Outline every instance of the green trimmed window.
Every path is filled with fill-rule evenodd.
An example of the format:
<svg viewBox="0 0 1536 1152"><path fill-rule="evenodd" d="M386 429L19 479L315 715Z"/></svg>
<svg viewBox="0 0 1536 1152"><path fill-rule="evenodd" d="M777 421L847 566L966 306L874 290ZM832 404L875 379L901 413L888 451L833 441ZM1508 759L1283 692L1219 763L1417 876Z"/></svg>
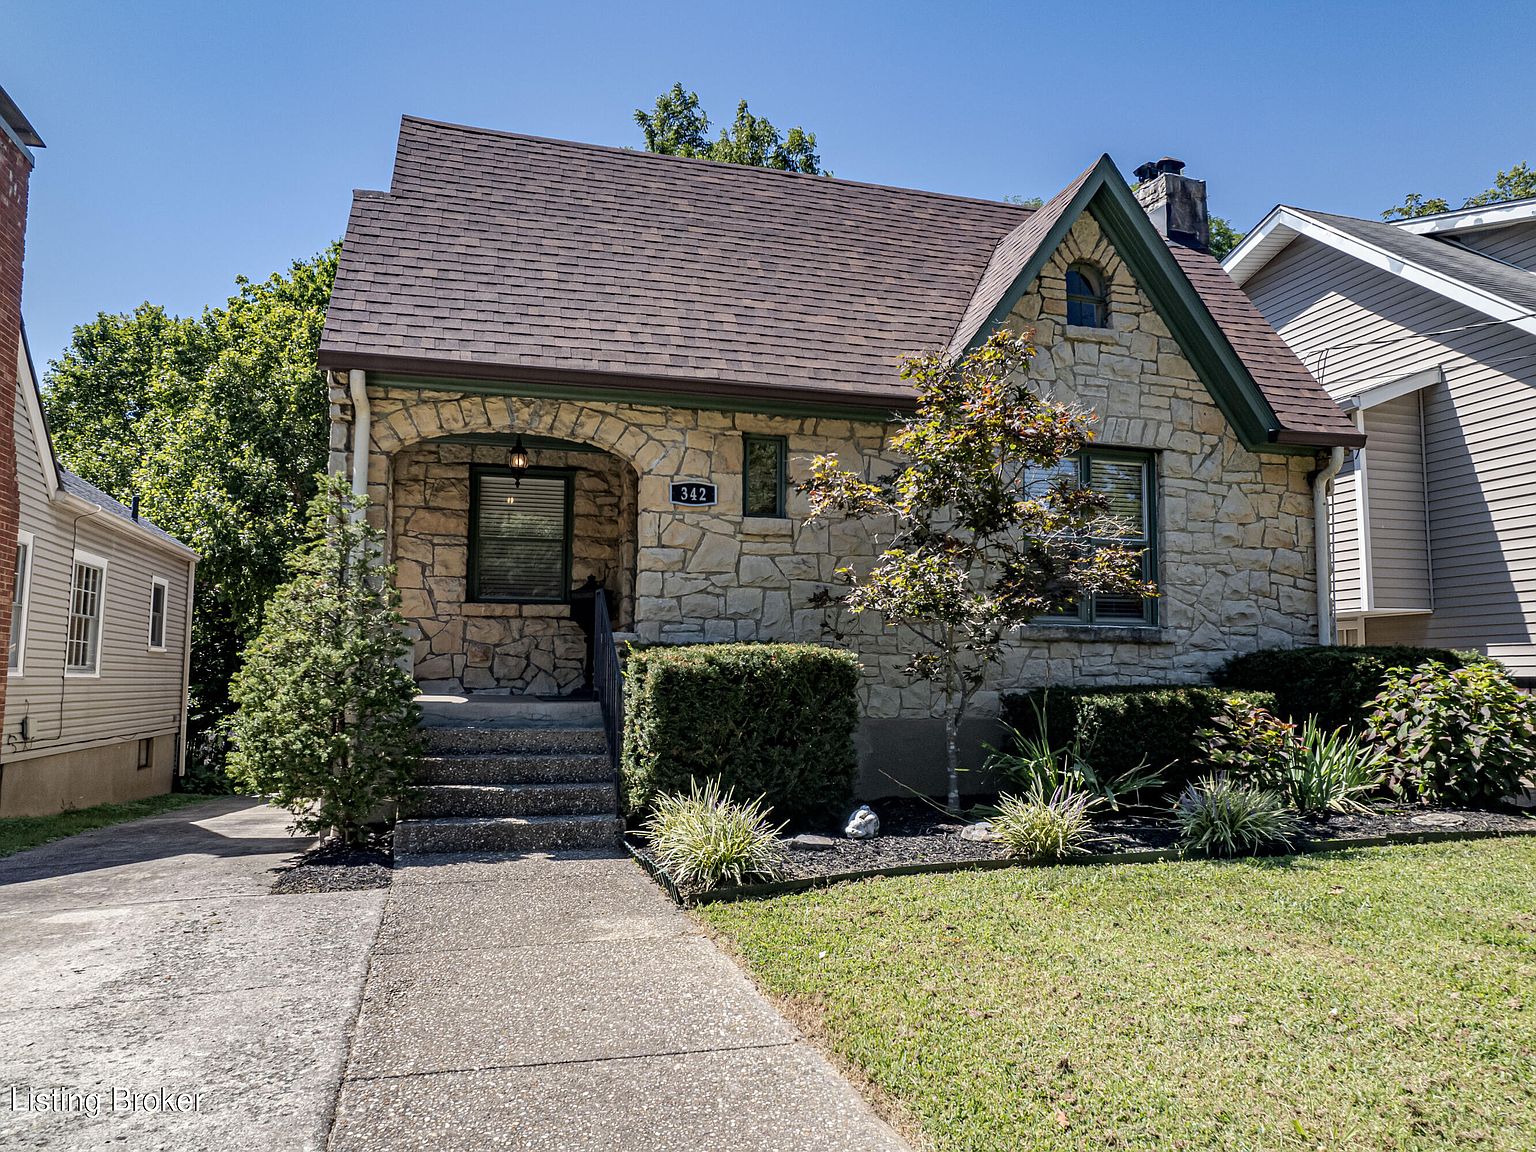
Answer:
<svg viewBox="0 0 1536 1152"><path fill-rule="evenodd" d="M572 532L572 477L568 474L526 472L519 480L507 469L476 468L472 471L469 552L469 599L477 601L561 603L569 600Z"/></svg>
<svg viewBox="0 0 1536 1152"><path fill-rule="evenodd" d="M1032 470L1029 481L1031 488L1045 486L1056 474L1075 475L1081 485L1105 494L1109 500L1108 513L1124 524L1127 535L1102 541L1123 545L1132 550L1140 550L1143 580L1153 582L1156 578L1156 536L1155 461L1152 453L1092 448L1062 462L1056 471ZM1148 597L1119 595L1096 595L1042 619L1055 623L1143 626L1156 624L1156 600Z"/></svg>
<svg viewBox="0 0 1536 1152"><path fill-rule="evenodd" d="M744 515L756 517L784 517L786 513L786 477L787 443L783 437L749 435L744 438Z"/></svg>
<svg viewBox="0 0 1536 1152"><path fill-rule="evenodd" d="M1108 299L1103 274L1096 266L1079 262L1072 265L1066 270L1067 310L1067 321L1070 325L1099 328L1107 327L1108 321Z"/></svg>

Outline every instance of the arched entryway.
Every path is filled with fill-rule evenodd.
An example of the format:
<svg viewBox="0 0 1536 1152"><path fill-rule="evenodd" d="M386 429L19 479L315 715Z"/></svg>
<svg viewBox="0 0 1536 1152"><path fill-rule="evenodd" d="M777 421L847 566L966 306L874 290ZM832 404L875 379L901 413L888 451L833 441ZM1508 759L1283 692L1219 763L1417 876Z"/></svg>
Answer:
<svg viewBox="0 0 1536 1152"><path fill-rule="evenodd" d="M633 623L638 479L633 467L616 455L576 441L529 435L521 438L528 457L526 470L514 470L511 452L517 437L499 433L466 433L419 441L400 449L390 460L389 541L404 613L415 634L414 674L426 693L492 692L554 696L581 692L587 675L588 639L581 620L582 589L604 588L618 629Z"/></svg>

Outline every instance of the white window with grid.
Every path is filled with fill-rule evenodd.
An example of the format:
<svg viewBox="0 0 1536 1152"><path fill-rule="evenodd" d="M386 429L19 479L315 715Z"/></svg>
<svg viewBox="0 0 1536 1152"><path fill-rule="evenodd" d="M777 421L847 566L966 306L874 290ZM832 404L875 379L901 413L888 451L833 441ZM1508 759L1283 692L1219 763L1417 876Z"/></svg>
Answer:
<svg viewBox="0 0 1536 1152"><path fill-rule="evenodd" d="M107 572L107 560L78 551L74 558L66 641L66 673L70 675L91 676L99 675L101 633L104 614Z"/></svg>

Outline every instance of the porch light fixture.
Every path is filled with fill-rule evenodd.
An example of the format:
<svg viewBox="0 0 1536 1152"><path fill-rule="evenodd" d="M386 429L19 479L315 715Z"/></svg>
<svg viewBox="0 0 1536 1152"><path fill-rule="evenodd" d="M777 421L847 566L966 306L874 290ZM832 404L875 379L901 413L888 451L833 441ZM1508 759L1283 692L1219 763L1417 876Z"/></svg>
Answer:
<svg viewBox="0 0 1536 1152"><path fill-rule="evenodd" d="M511 449L508 460L508 467L514 477L514 486L519 488L521 479L529 467L529 454L519 433Z"/></svg>

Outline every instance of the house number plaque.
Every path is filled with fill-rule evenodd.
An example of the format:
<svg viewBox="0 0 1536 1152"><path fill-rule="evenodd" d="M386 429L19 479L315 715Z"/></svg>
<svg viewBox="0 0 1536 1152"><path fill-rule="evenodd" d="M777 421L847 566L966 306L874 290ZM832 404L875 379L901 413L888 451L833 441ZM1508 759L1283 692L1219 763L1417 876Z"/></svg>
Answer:
<svg viewBox="0 0 1536 1152"><path fill-rule="evenodd" d="M712 483L683 481L670 483L670 500L672 504L696 507L712 506L717 503L717 494L716 485Z"/></svg>

